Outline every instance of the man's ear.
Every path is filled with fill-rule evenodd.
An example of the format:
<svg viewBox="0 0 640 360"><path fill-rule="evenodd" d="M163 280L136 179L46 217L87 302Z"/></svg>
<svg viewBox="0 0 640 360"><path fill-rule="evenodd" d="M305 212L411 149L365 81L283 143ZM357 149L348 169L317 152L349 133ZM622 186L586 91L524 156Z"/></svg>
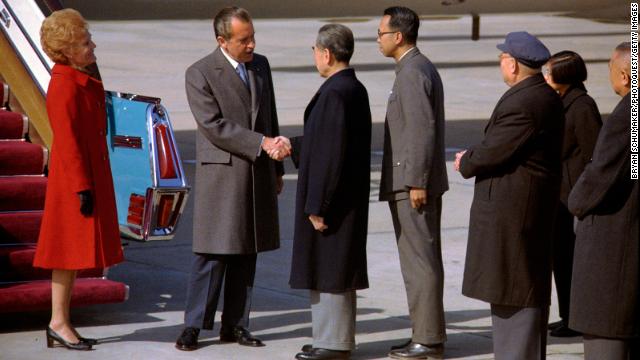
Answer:
<svg viewBox="0 0 640 360"><path fill-rule="evenodd" d="M620 70L620 75L621 82L625 87L629 87L630 88L631 83L631 79L630 74L623 70Z"/></svg>
<svg viewBox="0 0 640 360"><path fill-rule="evenodd" d="M218 36L217 35L216 40L219 46L226 50L227 45L227 41L222 36Z"/></svg>
<svg viewBox="0 0 640 360"><path fill-rule="evenodd" d="M404 41L404 37L402 33L400 32L395 32L394 35L395 44L399 46L400 45L402 45Z"/></svg>

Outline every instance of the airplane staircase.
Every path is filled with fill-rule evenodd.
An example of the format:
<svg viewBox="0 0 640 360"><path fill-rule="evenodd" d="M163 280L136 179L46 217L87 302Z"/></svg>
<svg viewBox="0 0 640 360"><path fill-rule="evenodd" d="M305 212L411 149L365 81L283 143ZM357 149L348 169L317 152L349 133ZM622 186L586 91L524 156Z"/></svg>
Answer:
<svg viewBox="0 0 640 360"><path fill-rule="evenodd" d="M28 134L29 129L27 117L20 113L10 111L8 86L0 80L0 313L45 310L51 308L51 271L32 267L43 210L47 182L46 171L48 152L45 147L30 142ZM86 305L123 302L128 298L128 285L106 279L106 269L90 269L79 272L72 294L71 307ZM60 214L60 221L65 221L64 214Z"/></svg>

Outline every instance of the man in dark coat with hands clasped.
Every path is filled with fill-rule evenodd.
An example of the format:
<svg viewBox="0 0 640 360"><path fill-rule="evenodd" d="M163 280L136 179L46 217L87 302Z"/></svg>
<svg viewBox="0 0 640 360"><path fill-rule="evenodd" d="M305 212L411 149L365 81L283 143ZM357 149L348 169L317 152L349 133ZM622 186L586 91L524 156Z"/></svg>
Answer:
<svg viewBox="0 0 640 360"><path fill-rule="evenodd" d="M350 29L340 24L330 24L322 27L319 31L313 51L316 68L325 81L311 100L304 113L304 136L291 139L293 160L299 169L296 199L295 225L290 284L293 289L310 289L313 344L305 345L295 358L311 360L348 358L355 345L356 290L368 288L366 248L370 178L371 117L367 92L348 64L354 50L354 39Z"/></svg>
<svg viewBox="0 0 640 360"><path fill-rule="evenodd" d="M510 88L498 102L486 128L484 141L456 155L455 168L466 178L475 177L474 197L471 208L468 244L462 290L464 295L488 302L491 306L494 354L496 359L540 360L545 358L548 316L551 288L551 236L560 187L564 118L563 105L559 96L545 81L540 69L550 56L549 51L538 39L526 32L508 33L505 43L498 45L501 71L505 82Z"/></svg>

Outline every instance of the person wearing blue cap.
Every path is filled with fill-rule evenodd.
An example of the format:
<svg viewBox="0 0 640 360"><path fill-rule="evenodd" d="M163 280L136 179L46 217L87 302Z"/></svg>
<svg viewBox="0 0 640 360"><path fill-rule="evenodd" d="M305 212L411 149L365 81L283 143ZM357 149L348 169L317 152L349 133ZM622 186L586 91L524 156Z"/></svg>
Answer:
<svg viewBox="0 0 640 360"><path fill-rule="evenodd" d="M546 358L546 334L551 292L551 237L560 187L564 116L561 98L545 81L540 69L550 57L549 51L537 38L526 32L512 32L507 35L504 43L498 45L501 73L506 84L510 87L498 102L486 128L483 142L457 154L454 166L464 178L475 177L474 196L470 212L470 224L462 292L466 296L489 302L491 307L495 359L537 360Z"/></svg>

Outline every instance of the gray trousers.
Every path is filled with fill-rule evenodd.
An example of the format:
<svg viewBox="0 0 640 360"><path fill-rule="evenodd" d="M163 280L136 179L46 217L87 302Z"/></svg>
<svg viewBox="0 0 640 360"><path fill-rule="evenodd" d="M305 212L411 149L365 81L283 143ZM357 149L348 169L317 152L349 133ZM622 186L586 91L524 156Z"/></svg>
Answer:
<svg viewBox="0 0 640 360"><path fill-rule="evenodd" d="M584 337L584 360L629 360L634 359L631 357L630 340L605 338L593 336L585 334Z"/></svg>
<svg viewBox="0 0 640 360"><path fill-rule="evenodd" d="M443 299L444 273L442 258L440 229L442 202L442 197L428 197L427 204L419 211L412 208L408 199L389 202L393 222L396 236L402 275L405 285L412 328L412 341L427 345L443 343L446 339Z"/></svg>
<svg viewBox="0 0 640 360"><path fill-rule="evenodd" d="M345 351L350 351L355 349L355 328L356 306L356 292L353 290L341 293L329 293L310 290L311 309L312 317L312 325L313 347L327 349Z"/></svg>
<svg viewBox="0 0 640 360"><path fill-rule="evenodd" d="M491 308L493 332L493 347L495 360L542 360L546 359L547 326L549 311L549 307L539 308L506 306L502 305L491 304Z"/></svg>

